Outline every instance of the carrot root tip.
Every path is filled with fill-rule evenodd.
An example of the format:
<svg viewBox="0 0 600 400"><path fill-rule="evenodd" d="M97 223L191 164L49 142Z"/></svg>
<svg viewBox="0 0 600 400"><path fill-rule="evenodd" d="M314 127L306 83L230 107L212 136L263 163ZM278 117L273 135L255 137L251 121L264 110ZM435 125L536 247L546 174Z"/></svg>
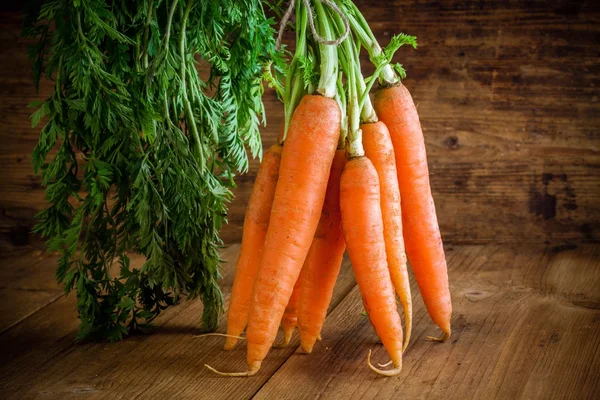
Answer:
<svg viewBox="0 0 600 400"><path fill-rule="evenodd" d="M441 337L427 336L426 339L430 341L439 342L445 342L450 338L451 334L451 332L444 332Z"/></svg>
<svg viewBox="0 0 600 400"><path fill-rule="evenodd" d="M284 341L280 343L276 344L275 343L272 347L276 349L287 348L290 342L289 340L284 339Z"/></svg>
<svg viewBox="0 0 600 400"><path fill-rule="evenodd" d="M204 364L205 367L211 371L219 375L227 377L249 377L255 375L259 371L261 363L257 362L249 365L248 371L240 372L234 372L228 373L219 371L212 367L207 364Z"/></svg>
<svg viewBox="0 0 600 400"><path fill-rule="evenodd" d="M367 363L370 368L375 372L381 375L386 376L395 376L401 373L402 367L401 361L399 365L394 365L394 369L388 370L383 370L379 369L372 364L371 361L371 350L369 350L367 357ZM389 362L388 364L385 365L389 365Z"/></svg>
<svg viewBox="0 0 600 400"><path fill-rule="evenodd" d="M237 339L246 340L246 338L241 336L232 335L220 333L207 333L205 334L195 335L192 337L197 338L209 336L218 336Z"/></svg>
<svg viewBox="0 0 600 400"><path fill-rule="evenodd" d="M227 351L231 351L232 350L236 347L238 339L245 340L246 338L240 336L218 333L206 333L208 334L195 335L194 338L197 338L209 336L217 336L226 337L227 339L223 349Z"/></svg>
<svg viewBox="0 0 600 400"><path fill-rule="evenodd" d="M301 343L301 349L303 353L307 354L311 354L314 346L314 343Z"/></svg>

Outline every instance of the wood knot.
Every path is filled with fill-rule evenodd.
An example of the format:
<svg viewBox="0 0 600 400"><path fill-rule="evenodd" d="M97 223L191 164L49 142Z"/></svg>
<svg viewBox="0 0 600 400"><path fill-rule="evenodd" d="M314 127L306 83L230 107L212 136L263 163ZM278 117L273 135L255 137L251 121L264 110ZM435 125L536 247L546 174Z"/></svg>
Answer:
<svg viewBox="0 0 600 400"><path fill-rule="evenodd" d="M455 150L459 148L459 141L458 137L454 136L449 136L444 142L446 147L452 150Z"/></svg>

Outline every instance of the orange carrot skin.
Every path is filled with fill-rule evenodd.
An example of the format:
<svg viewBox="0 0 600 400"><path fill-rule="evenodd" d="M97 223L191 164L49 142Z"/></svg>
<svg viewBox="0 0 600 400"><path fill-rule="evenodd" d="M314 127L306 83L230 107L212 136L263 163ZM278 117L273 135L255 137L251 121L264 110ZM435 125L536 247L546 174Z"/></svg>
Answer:
<svg viewBox="0 0 600 400"><path fill-rule="evenodd" d="M341 178L340 202L342 219L342 227L348 252L365 307L372 324L388 353L395 367L402 367L402 358L403 335L401 321L398 312L394 290L387 265L383 223L381 210L379 181L376 169L367 157L353 158L347 163Z"/></svg>
<svg viewBox="0 0 600 400"><path fill-rule="evenodd" d="M392 282L404 310L406 334L404 348L405 349L410 338L412 326L412 300L402 228L402 216L400 198L394 150L388 129L383 122L379 121L374 123L361 124L361 129L363 133L363 144L366 156L373 164L379 177L381 197L381 205L388 266Z"/></svg>
<svg viewBox="0 0 600 400"><path fill-rule="evenodd" d="M249 372L258 370L275 339L282 316L291 295L314 236L319 220L324 201L330 169L334 156L341 127L341 112L335 100L316 95L305 95L296 109L292 118L283 150L278 180L265 243L253 292L247 333L248 349L247 355Z"/></svg>
<svg viewBox="0 0 600 400"><path fill-rule="evenodd" d="M296 328L298 320L298 306L299 300L302 271L301 272L299 278L294 286L292 294L285 309L282 319L281 323L284 335L283 346L288 345L291 340L295 327Z"/></svg>
<svg viewBox="0 0 600 400"><path fill-rule="evenodd" d="M452 309L448 280L447 266L430 186L428 169L424 139L417 111L410 93L403 84L378 90L375 95L374 107L379 117L388 127L394 147L401 197L404 238L408 256L426 307L432 319L448 337L451 332L450 322Z"/></svg>
<svg viewBox="0 0 600 400"><path fill-rule="evenodd" d="M339 273L345 249L345 243L341 228L340 193L340 181L342 172L346 163L345 151L337 149L331 169L325 199L318 227L302 270L300 296L298 308L298 326L302 350L307 353L311 353L313 347L321 332L332 296L336 280Z"/></svg>
<svg viewBox="0 0 600 400"><path fill-rule="evenodd" d="M279 173L282 150L282 145L273 145L265 153L257 175L253 190L249 200L244 220L242 241L236 267L236 272L233 284L227 319L227 335L239 336L245 328L248 320L252 291L260 260L268 227L272 205ZM234 348L237 342L236 338L228 337L224 347L226 351Z"/></svg>

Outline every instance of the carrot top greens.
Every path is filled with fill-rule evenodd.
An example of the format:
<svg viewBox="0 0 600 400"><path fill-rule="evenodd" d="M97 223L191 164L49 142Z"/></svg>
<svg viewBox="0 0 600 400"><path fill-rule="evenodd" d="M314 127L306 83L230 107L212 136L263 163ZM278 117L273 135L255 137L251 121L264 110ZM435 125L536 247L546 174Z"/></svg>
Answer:
<svg viewBox="0 0 600 400"><path fill-rule="evenodd" d="M45 121L32 160L35 172L41 175L49 206L39 214L35 231L48 239L48 250L60 252L56 276L67 292L76 291L80 326L78 339L93 337L117 340L137 329L148 328L161 311L178 301L182 294L201 298L205 306L202 320L206 329L215 329L223 300L217 282L219 275L219 229L225 221L235 174L248 170L248 149L253 158L262 154L259 125L264 118L261 77L263 64L271 63L283 71L281 55L275 48L274 32L259 0L188 1L184 0L102 1L39 0L31 2L24 18L24 35L38 40L30 49L36 89L43 74L54 81L54 90L31 117L33 126ZM131 268L128 253L132 250L148 258L140 269ZM207 74L198 74L199 64ZM115 261L121 268L110 269Z"/></svg>

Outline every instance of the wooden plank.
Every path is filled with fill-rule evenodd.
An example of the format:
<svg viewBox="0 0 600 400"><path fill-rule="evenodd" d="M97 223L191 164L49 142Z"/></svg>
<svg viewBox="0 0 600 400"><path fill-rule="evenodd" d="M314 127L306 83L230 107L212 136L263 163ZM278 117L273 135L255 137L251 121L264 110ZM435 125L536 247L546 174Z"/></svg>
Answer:
<svg viewBox="0 0 600 400"><path fill-rule="evenodd" d="M158 319L156 331L150 336L135 336L118 343L95 343L73 344L77 323L74 312L74 297L69 296L59 300L0 336L0 346L9 350L0 356L0 391L9 398L76 398L85 397L106 399L119 398L197 397L199 393L213 393L219 398L250 398L295 350L298 342L296 337L289 349L273 349L256 379L224 381L203 367L204 362L223 369L240 370L245 369L245 345L231 352L222 352L223 339L215 337L194 338L202 310L200 301L190 301L168 310ZM346 260L337 284L331 308L335 307L355 284L351 270ZM233 266L230 262L224 269L222 286L227 303L233 278ZM236 259L239 246L231 246L222 257L232 262ZM220 331L225 331L225 317L220 320Z"/></svg>
<svg viewBox="0 0 600 400"><path fill-rule="evenodd" d="M294 354L257 393L255 399L372 399L421 398L434 399L499 398L597 398L600 394L600 303L600 246L585 246L578 249L527 247L467 246L448 251L454 311L453 316L453 333L450 343L438 344L426 341L424 336L436 333L419 296L415 296L415 324L412 343L407 350L401 375L394 378L381 378L367 368L365 360L368 349L374 349L375 362L386 362L388 358L366 317L361 316L362 305L358 288L354 289L335 310L327 321L321 346L311 355ZM413 294L418 292L413 282Z"/></svg>
<svg viewBox="0 0 600 400"><path fill-rule="evenodd" d="M417 102L425 135L431 173L432 186L443 236L447 243L564 243L597 242L600 238L600 183L596 178L600 164L600 55L597 50L600 28L599 2L567 0L550 4L544 1L511 2L492 0L466 3L458 0L447 0L440 2L358 0L357 4L371 23L376 35L384 45L392 34L401 30L418 36L419 47L417 51L401 49L396 58L409 70L406 84ZM45 97L51 89L51 82L44 81L39 97L34 92L25 51L27 42L19 37L20 18L15 12L0 13L0 87L3 97L0 107L2 121L0 157L2 195L0 205L0 247L10 250L31 242L27 235L33 223L32 218L45 204L39 178L32 174L29 158L39 131L29 128L27 103ZM230 206L229 224L221 233L227 242L239 241L244 212L258 164L253 160L248 176L237 178L236 198ZM282 107L270 90L265 97L269 126L262 131L264 145L273 144L282 120Z"/></svg>
<svg viewBox="0 0 600 400"><path fill-rule="evenodd" d="M5 259L0 262L0 334L18 323L40 309L53 302L62 295L62 291L57 285L54 278L54 274L56 257L43 253L38 250L27 254Z"/></svg>

